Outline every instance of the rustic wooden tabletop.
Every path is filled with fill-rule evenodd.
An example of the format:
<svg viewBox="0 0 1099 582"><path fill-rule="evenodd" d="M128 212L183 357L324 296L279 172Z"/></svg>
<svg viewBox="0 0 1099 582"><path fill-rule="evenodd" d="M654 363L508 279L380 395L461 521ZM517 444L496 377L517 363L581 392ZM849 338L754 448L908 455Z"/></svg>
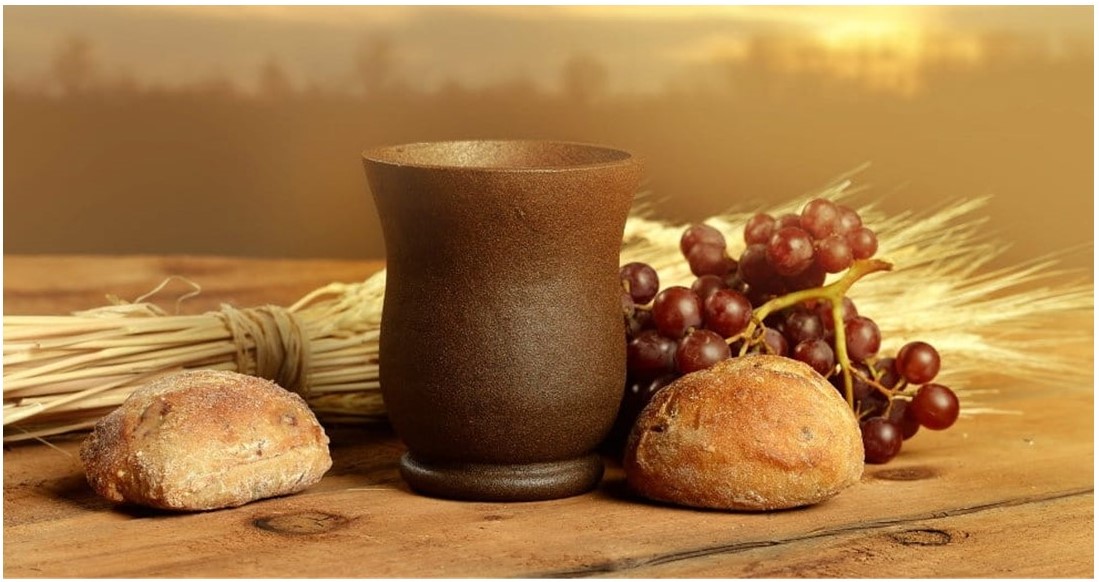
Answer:
<svg viewBox="0 0 1099 582"><path fill-rule="evenodd" d="M50 445L35 443L9 445L4 452L4 576L9 577L1079 577L1094 576L1093 389L1088 385L1052 390L1038 384L997 382L996 393L982 397L982 403L1008 413L965 416L950 431L920 433L890 464L868 467L861 482L828 502L798 510L755 514L693 510L648 503L629 495L619 469L610 462L606 479L595 492L564 500L527 503L471 503L432 499L411 493L396 473L402 444L384 425L331 428L334 467L319 484L298 495L262 501L234 509L194 514L174 514L115 506L96 496L87 485L76 455L81 436L50 438ZM189 309L214 309L224 301L240 306L289 303L329 281L360 281L382 266L376 262L251 260L173 257L5 257L4 314L57 314L102 305L107 292L132 300L170 275L183 275L203 285L202 295L188 300Z"/></svg>

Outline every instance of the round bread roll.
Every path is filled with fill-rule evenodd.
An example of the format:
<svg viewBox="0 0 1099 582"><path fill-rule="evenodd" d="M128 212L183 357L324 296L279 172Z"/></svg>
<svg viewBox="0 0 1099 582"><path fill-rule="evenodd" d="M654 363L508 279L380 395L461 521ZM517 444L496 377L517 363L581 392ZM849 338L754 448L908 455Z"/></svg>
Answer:
<svg viewBox="0 0 1099 582"><path fill-rule="evenodd" d="M82 445L80 455L88 480L95 491L110 500L175 510L206 510L238 506L255 500L298 492L318 482L331 465L326 433L301 397L266 380L233 372L201 370L165 376L132 393L120 407L99 421Z"/></svg>
<svg viewBox="0 0 1099 582"><path fill-rule="evenodd" d="M837 390L806 364L779 356L749 355L720 362L711 368L683 376L657 393L638 418L627 445L624 466L629 486L643 497L687 506L735 510L770 510L809 505L831 497L860 479L863 469L863 445L857 419Z"/></svg>

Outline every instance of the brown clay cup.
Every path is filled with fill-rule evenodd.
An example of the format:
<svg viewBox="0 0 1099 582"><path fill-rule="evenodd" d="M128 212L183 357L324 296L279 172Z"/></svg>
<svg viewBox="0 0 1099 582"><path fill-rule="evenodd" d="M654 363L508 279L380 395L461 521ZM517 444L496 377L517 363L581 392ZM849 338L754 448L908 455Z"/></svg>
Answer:
<svg viewBox="0 0 1099 582"><path fill-rule="evenodd" d="M383 147L364 152L365 171L381 220L387 253L387 276L380 341L380 384L389 419L409 450L400 461L400 474L415 491L432 496L483 501L541 500L577 495L596 487L604 472L601 458L593 451L614 422L626 374L618 263L623 230L642 167L628 152L585 144L538 141L459 141Z"/></svg>

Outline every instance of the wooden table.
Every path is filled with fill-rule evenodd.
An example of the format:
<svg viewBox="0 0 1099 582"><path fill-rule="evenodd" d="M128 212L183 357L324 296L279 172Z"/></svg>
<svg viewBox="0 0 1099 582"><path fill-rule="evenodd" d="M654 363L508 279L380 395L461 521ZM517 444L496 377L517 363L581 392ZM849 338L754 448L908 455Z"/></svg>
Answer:
<svg viewBox="0 0 1099 582"><path fill-rule="evenodd" d="M1019 383L1005 386L983 402L1017 414L963 417L951 431L920 433L891 464L868 467L861 482L828 502L801 510L756 514L701 511L645 503L628 495L620 470L612 465L602 486L592 493L558 501L504 504L455 502L416 496L400 481L395 466L403 447L385 426L332 429L334 466L320 484L299 495L262 501L231 510L181 515L113 507L89 490L76 457L80 437L50 439L55 446L16 444L4 452L4 575L15 577L560 577L587 576L658 577L1086 577L1094 575L1093 387L1061 389ZM190 309L214 308L224 300L238 305L287 304L328 281L359 281L381 266L373 262L248 260L147 257L5 257L4 313L50 314L102 305L108 292L133 300L171 274L187 276L204 286Z"/></svg>

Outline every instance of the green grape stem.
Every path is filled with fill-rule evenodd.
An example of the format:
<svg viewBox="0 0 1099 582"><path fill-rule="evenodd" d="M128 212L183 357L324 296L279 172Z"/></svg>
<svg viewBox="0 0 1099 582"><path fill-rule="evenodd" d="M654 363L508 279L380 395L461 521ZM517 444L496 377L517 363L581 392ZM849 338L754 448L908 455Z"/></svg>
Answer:
<svg viewBox="0 0 1099 582"><path fill-rule="evenodd" d="M829 302L832 309L836 356L844 376L845 398L849 406L854 407L854 396L851 372L852 368L846 345L846 337L843 316L843 299L853 284L865 276L875 272L888 271L894 267L891 263L876 259L856 260L841 278L827 285L793 292L771 299L754 310L752 319L747 329L736 337L729 339L730 343L742 336L748 338L754 337L757 327L763 327L762 321L772 313L811 300L825 300ZM749 346L747 340L741 348L740 355L745 355Z"/></svg>

